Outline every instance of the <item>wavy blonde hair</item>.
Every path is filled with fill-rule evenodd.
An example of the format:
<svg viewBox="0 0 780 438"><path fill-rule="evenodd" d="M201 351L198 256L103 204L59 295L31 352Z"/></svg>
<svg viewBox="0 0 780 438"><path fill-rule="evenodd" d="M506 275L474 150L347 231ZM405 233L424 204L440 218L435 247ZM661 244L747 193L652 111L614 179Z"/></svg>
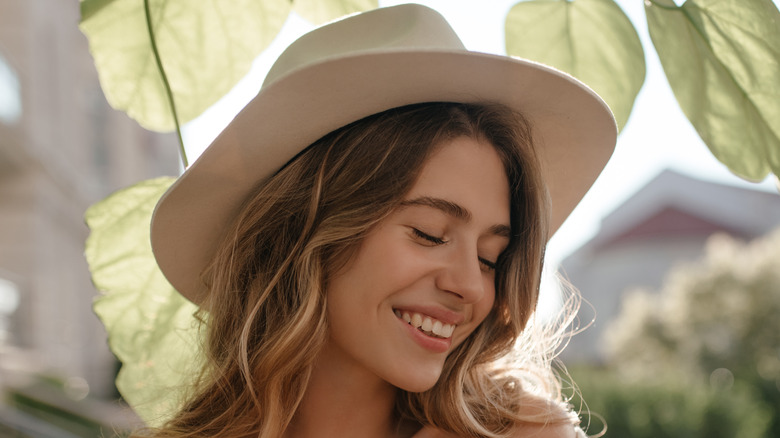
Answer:
<svg viewBox="0 0 780 438"><path fill-rule="evenodd" d="M536 306L548 229L549 202L528 122L523 116L503 106L492 104L426 103L397 108L362 119L326 135L297 156L255 191L230 229L204 277L211 290L200 314L207 328L204 351L208 361L184 407L163 427L150 433L159 437L280 437L288 427L304 395L314 362L329 333L326 315L328 275L339 270L369 231L400 205L430 154L446 141L463 135L490 142L501 156L510 185L512 238L497 262L495 306L473 334L447 357L441 378L433 388L419 394L398 390L395 413L399 421L430 425L461 436L486 437L506 436L517 423L575 422L572 416L560 407L560 385L550 366L549 342L526 328ZM520 361L507 359L520 350Z"/></svg>

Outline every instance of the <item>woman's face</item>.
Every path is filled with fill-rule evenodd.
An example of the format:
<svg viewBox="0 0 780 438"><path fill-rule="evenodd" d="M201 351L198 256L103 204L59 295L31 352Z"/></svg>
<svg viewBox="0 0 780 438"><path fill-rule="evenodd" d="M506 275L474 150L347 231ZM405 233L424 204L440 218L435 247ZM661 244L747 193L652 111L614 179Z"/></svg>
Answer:
<svg viewBox="0 0 780 438"><path fill-rule="evenodd" d="M343 372L368 373L404 390L418 392L430 389L439 378L447 355L470 335L490 312L495 299L494 264L509 242L510 199L508 183L502 162L492 145L465 136L441 144L422 168L419 178L400 206L369 233L347 265L330 278L327 293L327 303L330 332L323 356L336 361Z"/></svg>

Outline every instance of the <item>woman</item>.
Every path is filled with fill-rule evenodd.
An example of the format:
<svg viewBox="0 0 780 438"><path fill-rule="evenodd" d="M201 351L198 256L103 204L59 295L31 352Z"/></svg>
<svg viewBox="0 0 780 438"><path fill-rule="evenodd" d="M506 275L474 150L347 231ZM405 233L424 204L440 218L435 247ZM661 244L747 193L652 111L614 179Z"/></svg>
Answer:
<svg viewBox="0 0 780 438"><path fill-rule="evenodd" d="M200 305L207 332L204 349L208 362L181 411L152 435L184 437L296 437L577 436L577 417L562 403L558 383L550 367L548 343L527 326L536 305L544 246L599 173L615 144L615 125L607 107L589 89L564 74L533 63L466 51L442 17L423 6L406 5L364 13L323 27L299 39L277 60L260 92L159 202L152 224L152 244L160 267L179 292Z"/></svg>

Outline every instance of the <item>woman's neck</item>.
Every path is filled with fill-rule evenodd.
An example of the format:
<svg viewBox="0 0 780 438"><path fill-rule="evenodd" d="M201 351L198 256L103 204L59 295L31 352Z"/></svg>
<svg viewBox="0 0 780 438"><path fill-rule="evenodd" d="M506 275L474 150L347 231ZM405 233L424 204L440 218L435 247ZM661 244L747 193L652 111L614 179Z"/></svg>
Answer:
<svg viewBox="0 0 780 438"><path fill-rule="evenodd" d="M284 438L335 437L345 438L354 437L397 437L397 425L393 415L393 409L397 392L397 388L361 367L357 366L330 344L326 344L315 362L305 395Z"/></svg>

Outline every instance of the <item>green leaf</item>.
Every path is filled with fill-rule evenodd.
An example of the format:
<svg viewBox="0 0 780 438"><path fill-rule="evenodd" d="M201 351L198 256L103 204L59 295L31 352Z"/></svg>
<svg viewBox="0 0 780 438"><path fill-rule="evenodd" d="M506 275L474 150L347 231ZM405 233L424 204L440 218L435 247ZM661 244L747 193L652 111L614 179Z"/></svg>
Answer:
<svg viewBox="0 0 780 438"><path fill-rule="evenodd" d="M780 13L771 0L712 0L688 1L679 8L670 0L655 0L646 7L649 32L671 87L682 109L712 153L734 173L748 180L762 180L771 172L780 176Z"/></svg>
<svg viewBox="0 0 780 438"><path fill-rule="evenodd" d="M521 2L512 7L506 18L506 50L509 55L518 56L553 66L581 80L595 90L610 106L620 128L624 127L629 117L636 97L644 82L645 74L644 52L636 31L628 18L613 0L577 0L569 1L547 0L533 0Z"/></svg>
<svg viewBox="0 0 780 438"><path fill-rule="evenodd" d="M160 178L142 182L132 187L119 191L89 208L85 217L91 232L86 244L86 256L95 286L103 293L94 303L94 309L108 331L110 348L123 364L116 384L125 399L149 425L159 425L180 405L183 388L187 379L197 372L202 362L198 347L199 333L197 323L193 315L197 307L185 299L172 288L158 268L151 250L149 235L149 225L153 209L161 195L173 182L173 178Z"/></svg>
<svg viewBox="0 0 780 438"><path fill-rule="evenodd" d="M374 9L378 7L378 0L295 0L293 5L294 9L300 16L314 24L320 24L334 20L345 15L352 14L369 10Z"/></svg>
<svg viewBox="0 0 780 438"><path fill-rule="evenodd" d="M175 103L181 123L192 120L223 96L248 72L253 60L272 40L280 30L291 8L289 0L240 0L224 1L150 0L150 9L153 28L163 67L172 89ZM147 129L158 131L171 131L174 126L171 110L153 54L146 22L143 0L86 0L81 3L81 30L87 36L103 90L112 107L125 111Z"/></svg>

